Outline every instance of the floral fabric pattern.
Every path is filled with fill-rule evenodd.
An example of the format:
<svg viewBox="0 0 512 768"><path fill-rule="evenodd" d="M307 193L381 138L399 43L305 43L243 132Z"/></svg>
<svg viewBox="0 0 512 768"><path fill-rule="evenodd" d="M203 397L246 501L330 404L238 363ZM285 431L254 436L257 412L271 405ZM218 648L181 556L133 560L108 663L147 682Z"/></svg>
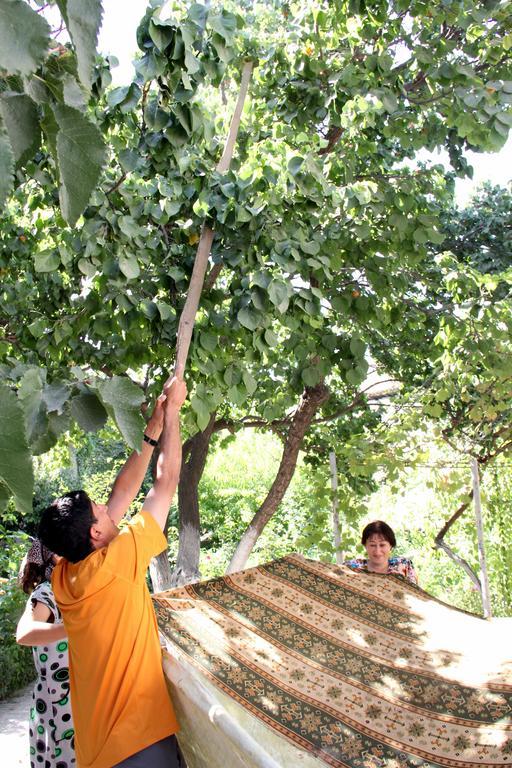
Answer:
<svg viewBox="0 0 512 768"><path fill-rule="evenodd" d="M376 574L310 561L295 555L219 579L190 585L153 596L158 622L170 650L185 658L212 682L278 734L334 768L468 768L476 765L503 766L512 764L512 664L477 665L482 656L477 647L464 657L464 645L469 635L491 644L490 628L483 620L439 603L409 581L394 575Z"/></svg>

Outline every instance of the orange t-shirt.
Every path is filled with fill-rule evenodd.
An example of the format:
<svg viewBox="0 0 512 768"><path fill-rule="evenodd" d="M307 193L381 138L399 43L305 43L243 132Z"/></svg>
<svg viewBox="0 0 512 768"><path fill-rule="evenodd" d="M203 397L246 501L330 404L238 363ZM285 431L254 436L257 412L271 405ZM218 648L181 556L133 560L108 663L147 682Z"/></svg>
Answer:
<svg viewBox="0 0 512 768"><path fill-rule="evenodd" d="M145 578L150 559L167 547L166 539L152 516L144 511L134 516L109 545L75 564L61 560L54 570L52 580L53 590L62 615L69 640L70 692L75 734L75 747L79 768L109 768L133 754L176 732L178 725L165 683L155 615Z"/></svg>

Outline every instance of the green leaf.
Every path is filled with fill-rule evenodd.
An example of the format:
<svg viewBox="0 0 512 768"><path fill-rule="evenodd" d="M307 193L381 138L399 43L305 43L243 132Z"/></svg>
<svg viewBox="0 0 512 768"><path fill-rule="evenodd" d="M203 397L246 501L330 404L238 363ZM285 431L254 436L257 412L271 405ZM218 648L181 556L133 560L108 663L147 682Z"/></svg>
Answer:
<svg viewBox="0 0 512 768"><path fill-rule="evenodd" d="M270 283L268 289L268 294L271 301L278 309L281 313L285 312L289 305L290 291L289 285L285 282L274 279Z"/></svg>
<svg viewBox="0 0 512 768"><path fill-rule="evenodd" d="M41 134L36 105L29 97L23 94L7 91L0 97L0 113L8 133L14 155L15 162L23 164L28 159L33 156L40 143Z"/></svg>
<svg viewBox="0 0 512 768"><path fill-rule="evenodd" d="M40 338L46 330L46 320L43 318L38 318L27 326L32 335L36 338Z"/></svg>
<svg viewBox="0 0 512 768"><path fill-rule="evenodd" d="M0 483L0 512L4 511L6 507L11 494L8 488L2 483Z"/></svg>
<svg viewBox="0 0 512 768"><path fill-rule="evenodd" d="M158 309L156 303L149 299L145 299L141 301L139 306L144 315L150 320L154 320L158 312Z"/></svg>
<svg viewBox="0 0 512 768"><path fill-rule="evenodd" d="M96 274L97 270L96 266L87 259L81 258L78 262L78 267L81 272L88 277L92 277Z"/></svg>
<svg viewBox="0 0 512 768"><path fill-rule="evenodd" d="M78 67L78 74L81 82L90 90L92 83L92 75L96 54L96 47L103 14L101 0L66 0L66 25L75 49Z"/></svg>
<svg viewBox="0 0 512 768"><path fill-rule="evenodd" d="M240 371L235 365L232 364L227 366L223 377L225 382L228 387L233 387L239 384L242 378L242 375Z"/></svg>
<svg viewBox="0 0 512 768"><path fill-rule="evenodd" d="M188 11L188 18L194 22L198 27L203 28L204 27L208 13L208 8L204 5L197 3L192 3Z"/></svg>
<svg viewBox="0 0 512 768"><path fill-rule="evenodd" d="M293 156L288 163L288 170L291 174L293 176L297 175L301 168L303 164L305 158L298 156Z"/></svg>
<svg viewBox="0 0 512 768"><path fill-rule="evenodd" d="M71 413L76 422L84 431L89 432L97 431L104 426L107 420L108 416L107 412L98 396L92 392L84 392L72 398L71 403Z"/></svg>
<svg viewBox="0 0 512 768"><path fill-rule="evenodd" d="M157 300L155 302L162 321L165 321L175 316L174 310L171 305L163 301Z"/></svg>
<svg viewBox="0 0 512 768"><path fill-rule="evenodd" d="M3 0L0 4L0 68L11 74L17 73L28 75L35 71L42 63L47 56L50 39L50 28L43 16L37 13L26 3L19 0Z"/></svg>
<svg viewBox="0 0 512 768"><path fill-rule="evenodd" d="M422 228L418 228L414 231L413 235L413 239L416 243L420 244L424 244L427 242L428 238L426 230Z"/></svg>
<svg viewBox="0 0 512 768"><path fill-rule="evenodd" d="M246 389L249 395L251 395L256 391L257 387L257 382L250 372L246 370L242 371L242 378Z"/></svg>
<svg viewBox="0 0 512 768"><path fill-rule="evenodd" d="M236 21L234 16L224 11L220 13L210 13L208 16L208 25L213 29L229 43L232 37L232 34L236 28Z"/></svg>
<svg viewBox="0 0 512 768"><path fill-rule="evenodd" d="M390 92L385 92L381 97L382 102L387 112L391 113L395 112L398 108L398 102L397 98L394 93Z"/></svg>
<svg viewBox="0 0 512 768"><path fill-rule="evenodd" d="M199 338L199 342L201 347L207 351L211 353L216 349L217 345L217 338L214 334L206 332L201 332Z"/></svg>
<svg viewBox="0 0 512 768"><path fill-rule="evenodd" d="M314 240L307 242L302 242L300 247L302 251L310 255L317 255L320 250L320 246L318 242Z"/></svg>
<svg viewBox="0 0 512 768"><path fill-rule="evenodd" d="M244 307L239 310L237 314L237 318L241 325L250 330L253 331L259 326L260 322L260 317L259 313L252 309L248 307Z"/></svg>
<svg viewBox="0 0 512 768"><path fill-rule="evenodd" d="M141 414L140 408L144 400L144 395L140 387L125 377L114 376L111 380L97 383L97 390L101 400L108 413L114 420L125 441L132 449L140 451L145 422Z"/></svg>
<svg viewBox="0 0 512 768"><path fill-rule="evenodd" d="M208 406L203 399L194 394L190 401L192 409L194 412L196 417L196 421L200 430L203 431L206 429L210 419L210 412Z"/></svg>
<svg viewBox="0 0 512 768"><path fill-rule="evenodd" d="M56 145L58 130L58 126L54 115L49 105L45 104L42 108L43 114L40 124L49 149L56 164L58 163L57 156L57 143Z"/></svg>
<svg viewBox="0 0 512 768"><path fill-rule="evenodd" d="M3 205L12 188L14 176L14 154L7 133L4 128L2 121L0 119L0 206Z"/></svg>
<svg viewBox="0 0 512 768"><path fill-rule="evenodd" d="M138 224L132 216L127 216L121 215L118 220L118 224L121 232L131 239L141 234L141 229Z"/></svg>
<svg viewBox="0 0 512 768"><path fill-rule="evenodd" d="M44 452L48 443L48 418L46 405L43 399L43 391L44 381L40 369L32 368L25 373L22 379L18 392L18 401L23 408L25 417L27 439L34 453Z"/></svg>
<svg viewBox="0 0 512 768"><path fill-rule="evenodd" d="M357 336L353 336L350 341L350 349L355 358L363 358L365 353L366 347L365 343L359 338Z"/></svg>
<svg viewBox="0 0 512 768"><path fill-rule="evenodd" d="M352 191L361 205L366 205L372 200L373 191L371 182L356 182L351 187Z"/></svg>
<svg viewBox="0 0 512 768"><path fill-rule="evenodd" d="M164 52L167 47L172 41L176 32L175 23L172 19L162 21L154 17L153 17L149 24L149 34L154 44L159 51Z"/></svg>
<svg viewBox="0 0 512 768"><path fill-rule="evenodd" d="M191 52L188 48L185 53L185 66L189 74L192 75L196 73L201 70L201 65L199 61L195 55Z"/></svg>
<svg viewBox="0 0 512 768"><path fill-rule="evenodd" d="M364 371L361 368L357 367L352 369L347 370L345 376L348 383L355 386L361 383L364 379L365 375Z"/></svg>
<svg viewBox="0 0 512 768"><path fill-rule="evenodd" d="M210 413L206 410L196 414L196 421L200 431L204 431L208 425L210 418Z"/></svg>
<svg viewBox="0 0 512 768"><path fill-rule="evenodd" d="M311 387L316 386L319 382L321 378L321 373L318 367L314 366L310 366L302 370L301 375L303 381L305 385Z"/></svg>
<svg viewBox="0 0 512 768"><path fill-rule="evenodd" d="M20 512L27 514L32 511L33 477L32 462L26 439L24 417L23 411L18 402L15 394L6 387L0 383L0 481L9 491L13 495L16 506Z"/></svg>
<svg viewBox="0 0 512 768"><path fill-rule="evenodd" d="M61 415L64 404L69 400L70 393L69 386L63 383L55 382L50 385L44 387L42 395L48 412L56 412Z"/></svg>
<svg viewBox="0 0 512 768"><path fill-rule="evenodd" d="M278 346L278 337L275 332L271 329L266 329L264 333L264 338L267 345L272 348Z"/></svg>
<svg viewBox="0 0 512 768"><path fill-rule="evenodd" d="M35 254L34 257L34 267L37 272L42 273L54 271L60 265L60 257L58 252L56 251L45 250Z"/></svg>
<svg viewBox="0 0 512 768"><path fill-rule="evenodd" d="M52 108L59 128L57 136L57 151L60 176L59 198L63 217L70 226L74 226L78 218L85 208L94 189L98 182L105 158L105 149L100 132L87 118L78 111L67 106L59 105Z"/></svg>
<svg viewBox="0 0 512 768"><path fill-rule="evenodd" d="M67 75L62 79L63 97L64 103L68 106L77 109L82 112L86 111L85 90L81 83L73 76Z"/></svg>

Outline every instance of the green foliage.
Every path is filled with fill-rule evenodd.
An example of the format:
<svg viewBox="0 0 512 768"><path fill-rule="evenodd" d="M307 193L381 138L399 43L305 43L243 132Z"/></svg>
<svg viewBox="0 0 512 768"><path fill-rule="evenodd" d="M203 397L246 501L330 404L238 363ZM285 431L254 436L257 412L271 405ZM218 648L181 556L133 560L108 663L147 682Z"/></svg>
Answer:
<svg viewBox="0 0 512 768"><path fill-rule="evenodd" d="M220 440L214 453L210 456L200 486L201 530L202 539L200 568L203 579L224 573L243 532L266 496L278 466L282 447L278 438L245 429L234 437ZM300 551L313 558L324 557L332 551L329 528L324 525L318 527L318 518L326 520L325 492L321 482L301 460L298 470L278 510L273 516L253 550L248 566L277 558L294 551ZM176 551L171 541L171 562Z"/></svg>
<svg viewBox="0 0 512 768"><path fill-rule="evenodd" d="M31 78L28 90L10 77L8 89L37 103L43 134L39 154L26 161L0 227L0 315L4 329L0 347L3 377L24 405L31 453L47 450L75 420L94 429L117 400L94 402L98 372L112 380L130 371L155 393L170 356L202 226L207 223L216 229L210 265L221 273L204 294L190 354L191 407L183 414L187 432L204 429L212 413L237 421L247 415L266 426L278 420L284 434L303 391L325 380L333 394L319 416L331 419L355 400L371 359L392 378L399 379L406 393L428 380L434 382L428 405L435 413L460 395L441 381L461 372L451 361L475 359L487 342L489 367L493 344L500 355L509 329L498 324L492 343L481 339L485 323L496 323L496 308L487 306L492 287L448 257L434 258L442 246L441 216L452 191L452 178L436 165L411 168L417 150L447 147L456 173L467 173L466 149L499 148L508 134L512 69L506 41L510 28L510 9L467 1L435 6L396 0L359 13L353 4L255 4L241 16L232 3L150 5L136 34L141 53L134 82L104 94L105 67L97 71L87 106L78 104L77 73L89 67L98 15L88 2L81 33L73 31L71 4L60 3L76 49L56 49ZM64 227L54 194L61 149L72 146L72 159L82 162L96 129L103 135L109 162L76 228ZM221 175L215 170L238 86L241 63L248 56L258 60L231 170ZM65 214L74 219L84 200L77 200L80 176L66 169L58 178L66 189L74 181ZM372 473L350 473L346 494L355 495L372 482ZM63 386L68 398L50 408L44 396L48 386ZM477 340L465 332L475 316ZM322 448L337 435L315 436ZM136 397L125 411L135 414L140 404ZM19 366L37 367L39 373L27 375ZM495 394L505 397L504 375ZM128 441L134 442L136 429L127 428Z"/></svg>
<svg viewBox="0 0 512 768"><path fill-rule="evenodd" d="M98 85L102 78L92 78L97 39L102 13L100 0L89 0L85 3L74 0L61 0L57 2L72 42L72 46L64 47L52 39L52 31L42 15L21 0L5 0L0 7L0 161L1 176L0 205L13 187L15 169L25 168L29 176L50 184L58 183L62 215L66 223L73 228L98 182L105 159L105 151L102 136L86 112L86 99L93 85ZM52 158L46 169L51 175L42 176L39 169L41 136Z"/></svg>
<svg viewBox="0 0 512 768"><path fill-rule="evenodd" d="M26 597L17 583L17 574L22 559L30 545L29 537L20 533L9 533L0 524L0 633L2 640L0 647L0 701L34 678L35 674L31 649L27 647L18 646L15 640L16 625L24 609Z"/></svg>
<svg viewBox="0 0 512 768"><path fill-rule="evenodd" d="M91 191L96 185L105 160L105 153L100 132L81 112L66 105L55 106L53 111L58 128L56 139L56 150L59 164L60 180L59 195L62 214L65 220L71 225L75 224L78 218L85 208L90 197Z"/></svg>
<svg viewBox="0 0 512 768"><path fill-rule="evenodd" d="M0 6L0 68L8 72L24 75L30 75L42 64L48 52L49 44L50 27L44 18L33 10L23 0L7 0Z"/></svg>
<svg viewBox="0 0 512 768"><path fill-rule="evenodd" d="M3 500L6 501L8 497L5 492L13 495L16 503L21 512L26 512L31 509L32 491L33 483L31 461L25 436L25 429L23 412L15 396L7 387L0 385L0 410L4 415L0 440L0 484Z"/></svg>
<svg viewBox="0 0 512 768"><path fill-rule="evenodd" d="M444 248L450 251L462 262L469 263L481 272L493 274L508 270L512 265L512 193L510 188L502 188L486 184L481 187L466 207L460 210L456 209L448 210L443 218L443 229L446 234Z"/></svg>

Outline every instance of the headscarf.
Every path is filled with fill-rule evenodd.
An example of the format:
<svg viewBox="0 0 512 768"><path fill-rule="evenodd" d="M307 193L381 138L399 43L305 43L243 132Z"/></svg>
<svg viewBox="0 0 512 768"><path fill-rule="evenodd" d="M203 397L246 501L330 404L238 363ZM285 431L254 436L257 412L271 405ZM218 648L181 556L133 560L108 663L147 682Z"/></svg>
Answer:
<svg viewBox="0 0 512 768"><path fill-rule="evenodd" d="M35 538L26 556L26 563L32 563L38 566L44 566L44 574L46 580L50 581L52 572L54 567L53 554L38 538Z"/></svg>

